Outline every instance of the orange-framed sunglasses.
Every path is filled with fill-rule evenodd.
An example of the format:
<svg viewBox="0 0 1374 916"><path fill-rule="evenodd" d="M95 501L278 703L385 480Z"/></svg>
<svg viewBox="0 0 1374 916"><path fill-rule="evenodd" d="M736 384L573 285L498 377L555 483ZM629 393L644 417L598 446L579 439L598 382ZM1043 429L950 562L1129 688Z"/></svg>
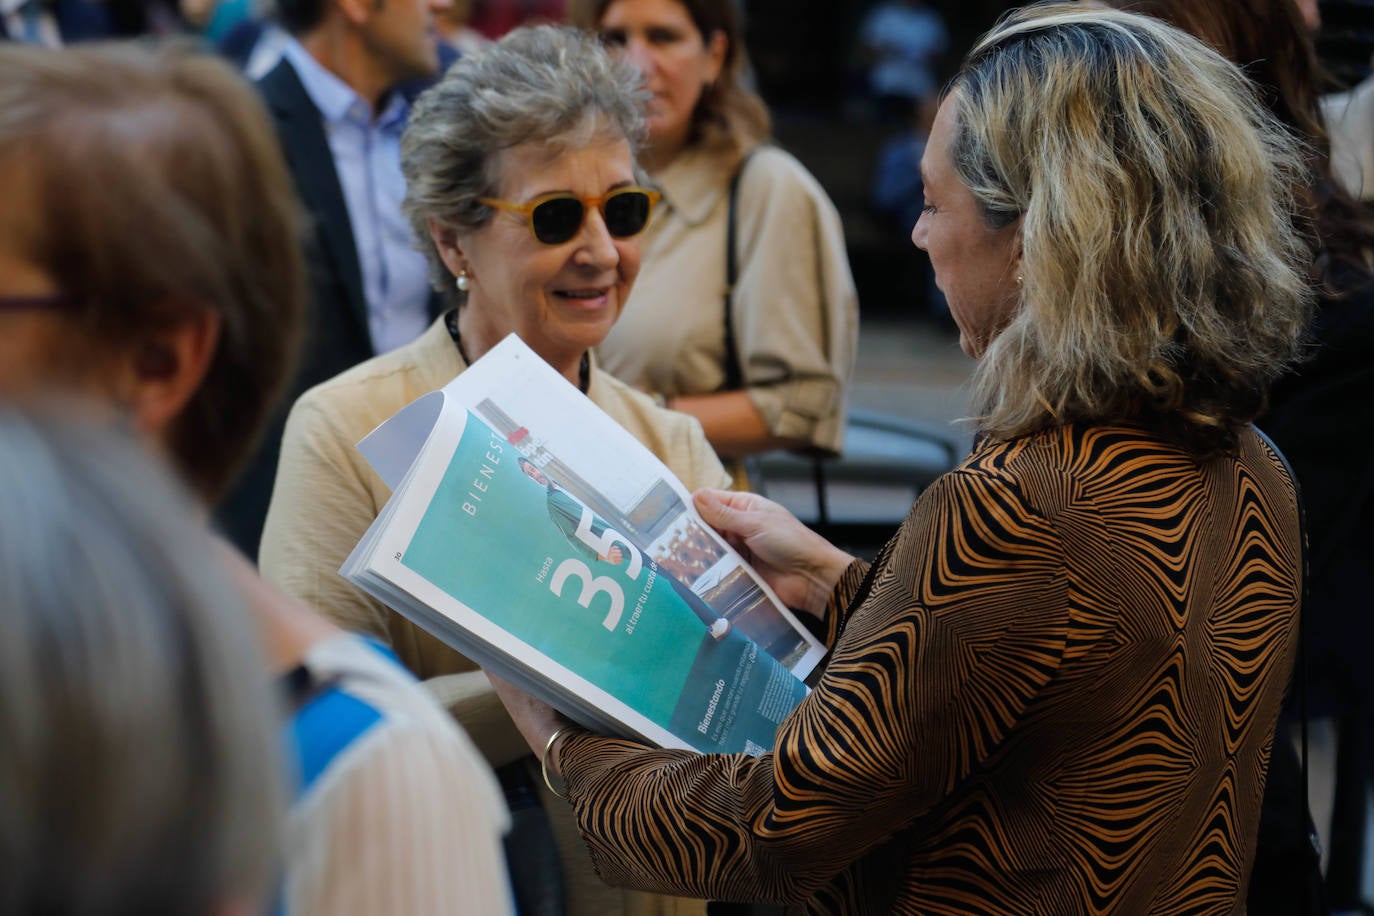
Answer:
<svg viewBox="0 0 1374 916"><path fill-rule="evenodd" d="M581 229L589 207L598 208L610 235L618 239L630 238L642 232L647 225L654 206L662 196L654 190L632 186L619 188L600 196L581 197L564 192L543 195L523 204L517 204L495 198L479 197L480 203L507 211L523 214L527 219L530 230L538 241L547 245L559 245L571 240Z"/></svg>

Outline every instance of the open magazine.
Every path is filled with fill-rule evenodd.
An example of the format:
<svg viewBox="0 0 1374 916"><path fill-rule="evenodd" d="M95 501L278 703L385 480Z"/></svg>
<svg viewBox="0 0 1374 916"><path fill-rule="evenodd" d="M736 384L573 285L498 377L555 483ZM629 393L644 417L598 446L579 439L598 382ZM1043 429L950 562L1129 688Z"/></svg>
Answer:
<svg viewBox="0 0 1374 916"><path fill-rule="evenodd" d="M676 748L757 754L771 749L777 725L806 695L805 679L826 651L732 549L696 515L688 491L657 458L512 334L442 389L417 399L358 443L359 449L394 492L340 571L345 577L483 666L534 694L589 728Z"/></svg>

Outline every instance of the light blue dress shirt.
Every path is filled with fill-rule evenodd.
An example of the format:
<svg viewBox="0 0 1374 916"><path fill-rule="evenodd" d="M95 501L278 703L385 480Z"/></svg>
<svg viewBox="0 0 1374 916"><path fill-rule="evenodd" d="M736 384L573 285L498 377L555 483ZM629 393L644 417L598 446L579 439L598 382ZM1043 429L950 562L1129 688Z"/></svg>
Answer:
<svg viewBox="0 0 1374 916"><path fill-rule="evenodd" d="M325 133L345 199L362 275L373 352L384 353L416 339L427 328L429 288L426 258L416 249L413 233L401 210L406 185L400 168L400 140L410 108L397 92L390 95L381 113L375 119L370 104L316 60L294 39L287 39L283 53L322 116Z"/></svg>
<svg viewBox="0 0 1374 916"><path fill-rule="evenodd" d="M63 48L63 42L58 24L52 9L49 5L38 0L0 0L0 14L10 39L24 43L52 48Z"/></svg>

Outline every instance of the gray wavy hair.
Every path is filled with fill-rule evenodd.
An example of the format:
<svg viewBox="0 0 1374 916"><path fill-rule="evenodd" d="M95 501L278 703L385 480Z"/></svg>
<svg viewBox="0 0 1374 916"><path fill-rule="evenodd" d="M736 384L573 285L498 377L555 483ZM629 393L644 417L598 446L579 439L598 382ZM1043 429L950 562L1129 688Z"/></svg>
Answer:
<svg viewBox="0 0 1374 916"><path fill-rule="evenodd" d="M595 37L568 27L542 26L516 29L495 44L463 58L417 100L402 139L402 167L408 187L403 207L421 249L427 256L435 289L454 298L451 278L428 231L431 221L457 229L477 229L490 218L493 209L478 202L479 197L499 195L504 151L526 143L545 143L553 150L581 146L600 136L627 140L635 153L645 140L644 109L648 96L639 73L631 64L610 57Z"/></svg>
<svg viewBox="0 0 1374 916"><path fill-rule="evenodd" d="M0 407L0 602L5 633L0 643L0 863L0 913L203 913L263 894L277 861L284 796L276 709L249 615L212 555L209 532L194 517L191 501L131 437L117 432L108 420Z"/></svg>

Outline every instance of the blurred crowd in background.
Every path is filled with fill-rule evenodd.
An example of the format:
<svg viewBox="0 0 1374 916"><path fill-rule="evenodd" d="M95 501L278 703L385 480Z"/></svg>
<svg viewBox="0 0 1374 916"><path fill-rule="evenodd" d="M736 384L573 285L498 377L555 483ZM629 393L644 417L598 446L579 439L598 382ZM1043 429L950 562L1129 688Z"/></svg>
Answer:
<svg viewBox="0 0 1374 916"><path fill-rule="evenodd" d="M933 99L971 41L1016 4L1003 0L866 0L847 4L823 0L739 0L754 83L773 110L778 139L815 173L842 213L855 278L866 312L949 321L922 254L901 243L920 207L919 176L915 170L934 111ZM271 0L4 0L10 35L18 38L24 11L50 7L58 26L41 29L42 41L189 33L203 36L255 77L267 73L281 52L273 36ZM1367 0L1311 0L1318 53L1329 79L1328 115L1335 133L1351 138L1332 161L1337 174L1367 199L1374 198L1374 154L1368 153L1374 85L1368 83L1374 51L1374 5ZM435 21L446 42L457 52L474 49L524 23L564 21L566 0L453 0L435 7Z"/></svg>
<svg viewBox="0 0 1374 916"><path fill-rule="evenodd" d="M943 90L969 45L1015 4L1000 0L879 0L843 4L830 0L738 0L747 55L739 55L739 82L767 102L774 142L801 163L772 166L815 177L821 191L806 183L807 213L815 218L820 250L829 242L840 245L853 276L832 274L826 294L837 316L835 337L848 344L850 353L824 354L825 367L845 377L852 355L855 296L866 318L920 322L933 334L951 338L959 331L925 252L912 245L911 235L925 205L920 166ZM401 134L417 93L434 80L427 60L405 60L408 39L398 33L378 32L379 59L391 55L395 64L368 93L356 81L348 87L369 104L358 138L366 157L350 159L343 138L353 98L342 98L331 122L327 148L321 143L315 153L335 158L343 200L318 206L291 143L292 93L308 92L315 105L335 91L326 47L303 38L316 25L292 20L303 4L288 0L280 11L268 0L0 0L0 39L54 48L96 40L181 35L216 51L258 85L274 119L298 193L319 218L322 206L339 206L332 228L327 216L314 223L321 235L306 246L310 276L291 277L301 294L308 281L316 307L331 296L352 301L366 318L356 340L338 343L328 336L342 331L327 326L306 333L314 348L324 339L333 349L323 356L308 347L300 379L289 390L292 399L303 390L388 351L410 352L422 333L437 335L449 359L469 358L456 320L443 324L453 291L430 289L434 271L468 303L469 264L454 242L436 233L428 263L409 238L412 225L423 225L423 208L402 212L406 188L400 172ZM1323 111L1331 143L1329 170L1352 200L1374 201L1374 0L1308 0L1295 4L1312 35L1325 75ZM1370 791L1370 738L1374 730L1368 707L1355 704L1317 724L1314 740L1321 763L1319 827L1326 844L1325 868L1332 902L1353 912L1374 912L1374 838L1367 827L1374 812ZM437 54L440 71L523 25L565 22L578 0L428 0L423 6L442 42ZM216 481L209 496L231 491L215 517L224 532L254 560L284 435L292 447L292 430L285 427L288 402L268 411L266 442L240 484ZM260 596L263 618L296 621L282 626L299 637L293 657L306 680L301 707L334 682L312 686L304 646L327 644L384 681L397 672L389 653L381 663L325 625L310 622L313 613ZM695 462L702 485L721 482L725 467L737 473L736 459L771 448L833 453L838 450L818 432L778 432L776 421L744 444L715 436L708 411L698 418L724 464ZM460 733L446 732L447 720L437 730L440 755L452 765L481 773L469 797L451 803L463 816L480 809L485 831L495 837L508 826L485 765ZM28 469L61 459L72 464L69 472L97 490L109 474L62 456L69 433L46 431L30 434L28 420L0 417L27 446L0 460ZM519 834L522 797L534 798L528 757L522 745L516 763L496 767ZM359 259L339 279L323 275L323 253L335 242L328 233L351 225ZM417 699L408 678L388 685L402 705L414 704L419 718L440 719L429 699ZM155 504L182 511L185 494L162 492L162 484L139 480ZM591 375L584 346L565 374L587 392ZM655 405L687 411L692 392L657 392ZM3 299L15 312L32 307L36 297L24 289ZM306 503L316 500L318 482L303 475L296 491ZM295 430L297 453L317 446L316 430ZM259 791L263 824L283 801ZM499 858L494 842L472 867L490 871ZM269 864L253 861L234 865L260 882ZM505 846L520 897L518 856L509 840ZM843 438L843 381L832 412ZM229 564L231 578L257 581L237 560ZM134 478L147 473L133 456L119 454ZM282 84L283 61L296 69L301 83ZM693 563L701 545L682 542L683 562ZM313 526L300 506L276 511ZM634 27L622 26L617 34L626 47L635 43ZM503 882L494 897L498 909L511 907ZM197 544L194 563L218 548ZM416 0L375 0L375 10ZM830 232L832 204L843 232ZM385 208L370 220L360 215L366 207ZM537 912L537 902L516 899L515 905ZM652 201L639 224L624 237L643 231ZM285 386L287 369L265 388ZM456 677L471 671L414 672ZM263 744L263 736L246 727L247 739ZM316 571L293 569L312 584ZM690 152L696 137L671 151ZM612 26L597 21L605 43ZM258 765L279 764L263 751ZM207 511L216 500L207 498L194 511ZM1367 489L1351 499L1367 505ZM766 112L762 130L756 140L768 136ZM374 0L337 0L342 6ZM224 638L247 641L242 631ZM529 231L541 235L531 214ZM282 474L299 474L299 462ZM161 538L190 536L178 530ZM306 45L321 69L308 61ZM134 524L118 517L111 525ZM744 912L720 907L717 913Z"/></svg>

